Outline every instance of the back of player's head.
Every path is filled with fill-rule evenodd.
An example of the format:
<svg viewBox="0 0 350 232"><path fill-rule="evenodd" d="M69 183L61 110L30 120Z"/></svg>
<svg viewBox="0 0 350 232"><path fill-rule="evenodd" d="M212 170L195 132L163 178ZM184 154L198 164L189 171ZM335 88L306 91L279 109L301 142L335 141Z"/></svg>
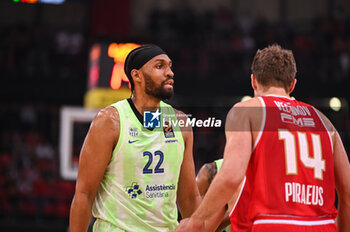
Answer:
<svg viewBox="0 0 350 232"><path fill-rule="evenodd" d="M139 69L146 63L154 57L161 54L166 54L161 48L156 45L150 44L146 44L132 50L127 56L125 60L124 67L124 71L126 75L127 76L131 86L131 91L135 90L134 89L134 83L131 75L131 71L134 69Z"/></svg>
<svg viewBox="0 0 350 232"><path fill-rule="evenodd" d="M261 50L257 51L251 66L251 70L258 82L264 86L273 86L284 87L288 91L290 85L295 78L296 72L297 72L295 59L291 50L284 49L279 45L275 44L267 47Z"/></svg>

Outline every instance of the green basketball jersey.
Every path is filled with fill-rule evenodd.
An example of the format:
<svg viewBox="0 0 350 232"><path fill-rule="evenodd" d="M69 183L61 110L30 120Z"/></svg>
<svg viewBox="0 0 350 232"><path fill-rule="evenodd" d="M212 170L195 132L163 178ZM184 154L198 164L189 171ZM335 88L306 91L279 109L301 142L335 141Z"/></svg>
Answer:
<svg viewBox="0 0 350 232"><path fill-rule="evenodd" d="M118 110L120 121L120 136L104 175L99 187L93 206L93 215L96 219L94 226L94 231L136 231L140 232L153 231L174 231L178 224L177 220L178 216L177 211L176 200L179 175L183 158L184 147L184 143L181 131L178 126L169 127L162 121L171 120L176 120L176 115L173 108L170 105L160 102L160 115L161 126L152 130L144 128L132 109L130 104L127 100L123 100L112 105Z"/></svg>
<svg viewBox="0 0 350 232"><path fill-rule="evenodd" d="M214 161L216 164L217 168L217 172L219 172L219 170L220 170L222 165L223 159L219 159Z"/></svg>

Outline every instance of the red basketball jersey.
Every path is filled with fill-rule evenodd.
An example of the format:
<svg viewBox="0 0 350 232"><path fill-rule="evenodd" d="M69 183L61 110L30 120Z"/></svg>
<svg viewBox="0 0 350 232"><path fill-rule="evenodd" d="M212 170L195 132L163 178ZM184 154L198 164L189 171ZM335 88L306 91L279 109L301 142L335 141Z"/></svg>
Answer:
<svg viewBox="0 0 350 232"><path fill-rule="evenodd" d="M252 221L248 218L249 202L249 192L248 185L246 185L246 178L244 178L242 187L241 187L239 195L232 210L229 215L231 224L231 232L246 232L251 231L252 223Z"/></svg>
<svg viewBox="0 0 350 232"><path fill-rule="evenodd" d="M263 216L275 216L305 218L336 218L337 211L334 205L335 197L335 190L333 160L333 151L331 137L318 113L312 106L288 97L271 95L258 98L263 105L263 121L260 133L255 143L246 174L246 183L249 197L248 216L252 222Z"/></svg>

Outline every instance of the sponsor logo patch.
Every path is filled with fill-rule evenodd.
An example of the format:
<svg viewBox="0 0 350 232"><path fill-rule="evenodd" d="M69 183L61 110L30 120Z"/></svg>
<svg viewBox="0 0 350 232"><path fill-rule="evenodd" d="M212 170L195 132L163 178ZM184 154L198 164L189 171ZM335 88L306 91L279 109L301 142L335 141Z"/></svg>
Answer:
<svg viewBox="0 0 350 232"><path fill-rule="evenodd" d="M131 186L127 186L126 189L126 191L131 198L134 199L141 194L142 194L142 190L141 192L139 185L135 182L133 182Z"/></svg>

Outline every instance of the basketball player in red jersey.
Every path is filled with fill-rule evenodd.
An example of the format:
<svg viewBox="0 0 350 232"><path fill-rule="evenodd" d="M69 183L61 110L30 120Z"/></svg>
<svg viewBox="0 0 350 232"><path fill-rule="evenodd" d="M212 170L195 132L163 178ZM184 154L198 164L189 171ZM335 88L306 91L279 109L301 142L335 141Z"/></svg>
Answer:
<svg viewBox="0 0 350 232"><path fill-rule="evenodd" d="M348 158L338 132L327 118L313 107L289 96L296 84L296 64L291 51L283 49L278 45L272 45L262 50L258 50L253 60L252 67L251 83L254 90L255 98L235 105L228 114L226 122L226 145L224 153L224 160L221 170L216 176L202 202L191 218L185 219L181 222L176 231L204 231L206 220L214 213L225 205L233 194L237 191L240 184L246 174L246 185L249 195L249 200L246 205L249 218L252 222L252 231L256 232L265 231L282 231L286 232L295 231L350 231L350 167ZM339 202L338 210L334 207L335 193L336 188Z"/></svg>

